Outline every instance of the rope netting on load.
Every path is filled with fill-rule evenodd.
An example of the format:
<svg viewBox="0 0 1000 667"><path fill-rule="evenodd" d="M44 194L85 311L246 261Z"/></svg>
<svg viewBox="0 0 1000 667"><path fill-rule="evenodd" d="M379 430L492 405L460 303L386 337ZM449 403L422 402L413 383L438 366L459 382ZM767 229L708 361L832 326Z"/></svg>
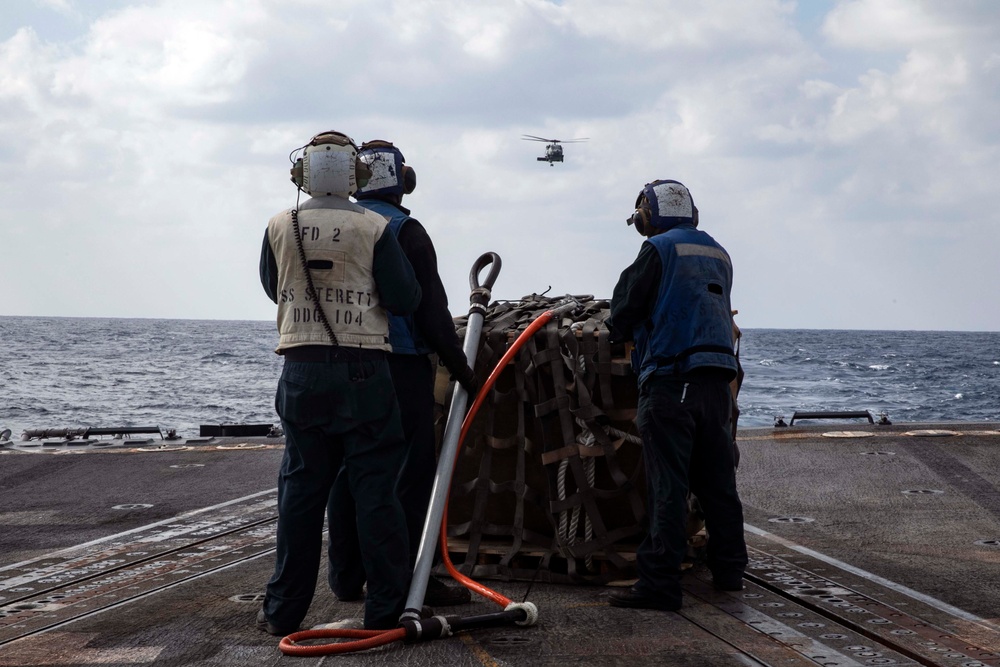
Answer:
<svg viewBox="0 0 1000 667"><path fill-rule="evenodd" d="M449 549L459 570L468 576L600 583L634 576L633 555L646 530L640 437L633 423L637 401L636 381L623 345L610 345L605 320L609 315L609 302L576 295L579 307L548 323L532 337L504 369L476 417L456 463L449 504ZM531 295L520 300L493 302L486 312L476 367L477 376L485 379L520 332L538 316L566 298ZM460 335L464 335L464 319L456 319Z"/></svg>

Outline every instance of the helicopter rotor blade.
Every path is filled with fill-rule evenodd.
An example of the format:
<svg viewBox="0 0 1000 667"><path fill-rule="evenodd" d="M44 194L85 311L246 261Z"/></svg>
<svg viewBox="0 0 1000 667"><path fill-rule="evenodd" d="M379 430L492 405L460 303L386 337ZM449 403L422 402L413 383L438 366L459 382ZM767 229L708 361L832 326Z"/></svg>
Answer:
<svg viewBox="0 0 1000 667"><path fill-rule="evenodd" d="M564 140L544 138L533 135L522 135L522 140L531 140L545 142L552 144L567 143L574 143L588 141L590 138L576 138L568 140Z"/></svg>

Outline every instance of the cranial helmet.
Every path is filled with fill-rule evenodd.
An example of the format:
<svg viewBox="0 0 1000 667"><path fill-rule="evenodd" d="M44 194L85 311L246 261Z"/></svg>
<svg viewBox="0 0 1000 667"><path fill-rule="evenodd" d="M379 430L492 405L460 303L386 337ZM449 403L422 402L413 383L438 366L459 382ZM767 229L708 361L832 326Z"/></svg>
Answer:
<svg viewBox="0 0 1000 667"><path fill-rule="evenodd" d="M626 223L634 226L640 234L647 236L656 230L667 230L684 223L692 223L697 227L697 210L689 191L682 183L672 180L657 180L644 186L636 199L635 211Z"/></svg>
<svg viewBox="0 0 1000 667"><path fill-rule="evenodd" d="M315 135L309 143L293 152L303 151L301 157L294 159L291 171L291 180L302 190L311 196L334 195L346 197L352 194L370 178L371 173L366 164L358 158L359 150L353 139L340 132L330 131Z"/></svg>
<svg viewBox="0 0 1000 667"><path fill-rule="evenodd" d="M404 164L405 159L401 151L390 142L382 140L373 140L364 143L361 147L359 157L373 173L367 184L359 188L356 197L360 199L371 198L389 195L400 195L412 193L417 185L414 169Z"/></svg>

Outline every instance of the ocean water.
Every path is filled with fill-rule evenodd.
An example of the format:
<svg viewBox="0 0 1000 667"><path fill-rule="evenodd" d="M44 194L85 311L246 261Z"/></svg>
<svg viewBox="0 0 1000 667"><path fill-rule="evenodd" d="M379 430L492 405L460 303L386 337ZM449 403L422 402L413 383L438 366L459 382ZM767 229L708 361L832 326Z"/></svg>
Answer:
<svg viewBox="0 0 1000 667"><path fill-rule="evenodd" d="M795 411L871 411L875 417L884 412L892 422L1000 421L1000 332L965 332L743 329L740 356L746 375L739 399L741 425L773 425L775 416L782 415L787 423Z"/></svg>
<svg viewBox="0 0 1000 667"><path fill-rule="evenodd" d="M282 359L272 351L277 339L274 322L139 319L0 317L0 430L10 429L16 438L24 429L135 426L156 426L177 429L179 436L197 437L200 424L239 423L279 423L272 404Z"/></svg>
<svg viewBox="0 0 1000 667"><path fill-rule="evenodd" d="M0 317L0 431L10 428L15 439L25 429L136 426L172 427L183 437L197 436L200 424L239 423L279 423L272 404L282 360L272 352L278 338L272 321L230 321L19 317ZM744 329L740 353L746 376L740 396L741 426L771 426L780 414L787 422L795 411L870 411L875 415L885 412L893 422L1000 421L1000 333Z"/></svg>

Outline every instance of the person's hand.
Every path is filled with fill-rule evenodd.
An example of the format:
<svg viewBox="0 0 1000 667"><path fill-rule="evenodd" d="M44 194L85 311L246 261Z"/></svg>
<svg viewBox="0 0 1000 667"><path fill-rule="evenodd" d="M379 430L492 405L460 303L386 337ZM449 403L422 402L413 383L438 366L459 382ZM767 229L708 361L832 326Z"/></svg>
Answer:
<svg viewBox="0 0 1000 667"><path fill-rule="evenodd" d="M480 384L473 371L470 367L464 365L451 375L452 379L457 381L467 392L471 398L475 398L479 392Z"/></svg>

